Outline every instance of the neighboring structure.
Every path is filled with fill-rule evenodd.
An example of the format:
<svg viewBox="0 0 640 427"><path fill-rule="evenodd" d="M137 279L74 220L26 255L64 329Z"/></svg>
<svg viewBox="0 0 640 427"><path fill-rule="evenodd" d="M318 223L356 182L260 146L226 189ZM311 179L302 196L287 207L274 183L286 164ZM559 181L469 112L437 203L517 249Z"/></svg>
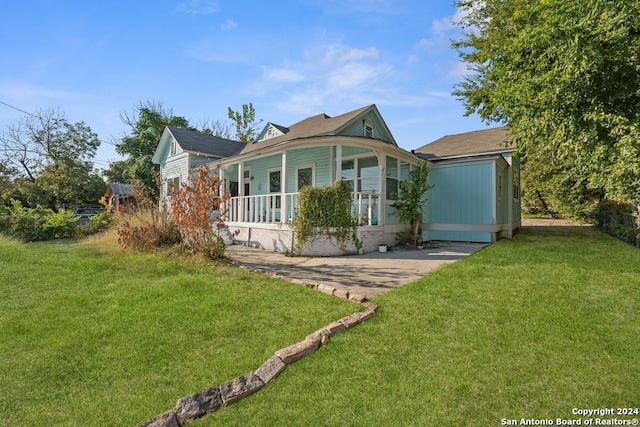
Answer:
<svg viewBox="0 0 640 427"><path fill-rule="evenodd" d="M353 190L353 214L359 219L358 237L363 243L363 252L377 251L379 245L394 245L397 233L409 230L409 224L399 224L395 214L393 194L398 192L398 182L408 179L411 168L426 159L432 168L430 180L434 187L427 194L423 230L425 239L491 242L500 237L510 237L515 229L506 226L507 221L519 225L519 199L513 200L507 187L515 182L513 175L518 166L512 155L513 148L500 147L499 135L507 136L506 131L487 130L484 137L472 137L468 143L482 145L473 149L460 143L453 137L446 137L411 153L399 147L375 105L370 105L333 118L321 113L287 127L268 122L255 142L244 144L187 131L167 126L153 159L154 163L160 164L163 182L181 182L190 177L194 167L204 163L222 180L224 190L231 194L226 219L227 225L241 243L281 252L293 250L294 236L289 223L297 214L299 190L304 186L326 186L342 179ZM306 245L302 253L310 255L331 255L344 253L344 248L339 248L327 239ZM170 196L166 183L162 190L162 196ZM506 210L506 204L514 204L513 210ZM492 141L486 146L481 142L485 139ZM355 252L353 244L345 251Z"/></svg>
<svg viewBox="0 0 640 427"><path fill-rule="evenodd" d="M133 188L130 184L116 183L110 183L107 188L104 198L107 210L111 212L118 211L127 207L135 206L135 196Z"/></svg>
<svg viewBox="0 0 640 427"><path fill-rule="evenodd" d="M423 214L423 239L430 240L493 242L502 237L511 238L521 227L520 206L520 164L506 126L446 136L413 151L418 155L430 163L430 182L435 185L427 194L428 199Z"/></svg>
<svg viewBox="0 0 640 427"><path fill-rule="evenodd" d="M160 176L161 184L160 193L161 197L170 196L172 191L180 188L180 183L188 180L200 165L238 154L245 147L243 143L195 131L175 127L167 126L163 132L158 146L152 160L156 164L160 164Z"/></svg>

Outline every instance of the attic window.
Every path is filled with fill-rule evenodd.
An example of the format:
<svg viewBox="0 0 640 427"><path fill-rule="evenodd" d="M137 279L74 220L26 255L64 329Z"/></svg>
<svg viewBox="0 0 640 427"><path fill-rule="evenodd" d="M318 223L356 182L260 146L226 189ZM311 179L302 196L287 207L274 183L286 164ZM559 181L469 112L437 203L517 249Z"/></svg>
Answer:
<svg viewBox="0 0 640 427"><path fill-rule="evenodd" d="M368 138L373 138L373 128L374 130L373 124L370 123L366 121L363 122L364 126L364 136Z"/></svg>
<svg viewBox="0 0 640 427"><path fill-rule="evenodd" d="M175 155L176 153L176 140L172 138L171 140L170 149L170 155Z"/></svg>

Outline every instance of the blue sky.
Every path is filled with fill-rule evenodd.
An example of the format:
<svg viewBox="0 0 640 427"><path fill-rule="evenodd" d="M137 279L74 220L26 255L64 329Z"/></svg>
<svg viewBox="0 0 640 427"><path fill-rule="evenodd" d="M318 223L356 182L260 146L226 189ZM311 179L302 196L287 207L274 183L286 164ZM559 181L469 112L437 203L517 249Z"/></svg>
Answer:
<svg viewBox="0 0 640 427"><path fill-rule="evenodd" d="M108 162L119 158L110 142L124 135L128 130L118 116L124 111L130 112L143 100L159 101L194 124L203 119L227 121L227 106L239 111L243 103L253 102L257 118L287 126L312 115L325 113L332 117L369 104L376 104L400 147L411 150L446 135L486 128L477 116L465 117L463 105L451 95L452 85L462 80L466 69L449 43L461 33L450 22L457 12L449 0L299 0L295 1L191 0L120 0L98 1L76 0L3 0L0 4L2 50L0 56L0 102L31 112L38 108L59 107L72 122L83 121L105 141L99 150L96 166L104 168ZM0 131L24 114L0 103Z"/></svg>

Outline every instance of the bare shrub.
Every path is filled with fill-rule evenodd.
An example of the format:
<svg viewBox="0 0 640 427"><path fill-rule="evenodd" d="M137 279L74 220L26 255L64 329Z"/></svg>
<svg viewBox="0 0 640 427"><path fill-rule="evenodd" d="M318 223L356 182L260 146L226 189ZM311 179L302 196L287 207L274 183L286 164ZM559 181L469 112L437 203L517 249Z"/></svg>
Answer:
<svg viewBox="0 0 640 427"><path fill-rule="evenodd" d="M224 202L230 199L230 195L221 192L221 183L217 176L211 175L205 166L201 166L194 177L187 182L183 183L179 189L173 189L169 204L172 219L179 229L184 244L191 252L204 255L213 259L224 257L225 244L219 233L226 227L224 221L227 211L224 207Z"/></svg>
<svg viewBox="0 0 640 427"><path fill-rule="evenodd" d="M161 209L150 194L148 188L141 186L134 188L135 197L137 202L135 205L116 213L118 243L125 248L140 250L153 250L160 247L174 245L181 241L178 229L165 209Z"/></svg>

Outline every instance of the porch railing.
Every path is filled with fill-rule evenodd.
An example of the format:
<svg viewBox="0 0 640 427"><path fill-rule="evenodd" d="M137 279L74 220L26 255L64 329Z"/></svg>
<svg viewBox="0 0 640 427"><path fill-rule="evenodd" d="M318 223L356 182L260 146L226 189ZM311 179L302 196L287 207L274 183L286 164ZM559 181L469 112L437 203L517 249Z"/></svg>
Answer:
<svg viewBox="0 0 640 427"><path fill-rule="evenodd" d="M231 198L227 203L227 222L240 222L270 224L279 224L291 222L295 218L298 211L299 193L272 193L264 195L239 196ZM353 193L353 214L361 225L378 225L381 213L379 195L372 193Z"/></svg>

